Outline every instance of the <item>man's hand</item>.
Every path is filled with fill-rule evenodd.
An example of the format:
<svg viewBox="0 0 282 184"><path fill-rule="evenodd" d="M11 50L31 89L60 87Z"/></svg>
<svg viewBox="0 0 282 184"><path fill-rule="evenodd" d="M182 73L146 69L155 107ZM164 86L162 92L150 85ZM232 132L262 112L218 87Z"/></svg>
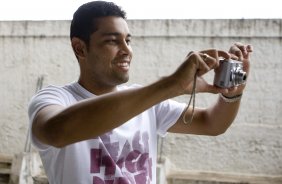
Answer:
<svg viewBox="0 0 282 184"><path fill-rule="evenodd" d="M244 45L241 43L236 43L230 48L229 52L231 56L231 59L237 60L243 62L243 70L247 73L247 79L249 74L250 68L250 54L253 50L253 49L251 45ZM244 89L246 85L246 83L243 84L235 87L233 87L231 88L222 93L224 96L231 97L242 94Z"/></svg>
<svg viewBox="0 0 282 184"><path fill-rule="evenodd" d="M196 78L196 93L201 92L218 93L222 93L226 92L226 89L223 89L207 83L202 77L203 75L219 66L219 59L223 57L223 58L230 59L231 55L227 52L220 50L212 49L208 49L210 50L205 50L197 52L190 52L186 57L184 61L174 74L174 76L179 83L183 94L191 94L193 86L193 81L195 76Z"/></svg>

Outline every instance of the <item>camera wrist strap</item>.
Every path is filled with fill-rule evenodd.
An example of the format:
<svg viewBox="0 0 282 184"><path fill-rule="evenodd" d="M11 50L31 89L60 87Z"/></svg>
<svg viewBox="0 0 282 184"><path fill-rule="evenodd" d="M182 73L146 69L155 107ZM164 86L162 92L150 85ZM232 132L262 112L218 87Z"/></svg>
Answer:
<svg viewBox="0 0 282 184"><path fill-rule="evenodd" d="M184 111L183 118L182 116L184 124L188 124L192 122L194 114L195 104L196 90L196 86L197 72L195 72L194 78L193 80L192 93L191 93L189 101L187 106ZM188 122L187 123L185 116L186 118L186 112L189 108L191 103L192 102L192 113L190 118ZM193 100L193 103L192 101Z"/></svg>

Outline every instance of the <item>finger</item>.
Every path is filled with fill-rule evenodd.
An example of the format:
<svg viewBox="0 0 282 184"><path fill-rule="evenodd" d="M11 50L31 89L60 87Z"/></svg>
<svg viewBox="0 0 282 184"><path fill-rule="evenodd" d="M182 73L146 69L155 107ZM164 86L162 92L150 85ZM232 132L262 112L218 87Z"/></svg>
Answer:
<svg viewBox="0 0 282 184"><path fill-rule="evenodd" d="M234 60L239 60L239 58L235 55L230 53L231 59Z"/></svg>
<svg viewBox="0 0 282 184"><path fill-rule="evenodd" d="M208 83L205 90L207 90L203 92L206 92L215 94L222 93L228 93L228 89L224 88L222 88L209 84Z"/></svg>
<svg viewBox="0 0 282 184"><path fill-rule="evenodd" d="M225 88L226 91L222 93L223 95L228 96L233 96L237 93L238 93L239 86L231 86L233 87Z"/></svg>
<svg viewBox="0 0 282 184"><path fill-rule="evenodd" d="M230 53L238 57L238 60L241 61L244 59L244 56L241 50L237 45L233 45L232 47L231 45L230 52Z"/></svg>
<svg viewBox="0 0 282 184"><path fill-rule="evenodd" d="M242 58L239 59L241 60L250 58L249 57L249 53L253 51L253 47L250 45L245 45L241 43L235 43L233 49L237 50L236 49L236 47L240 50L242 54Z"/></svg>
<svg viewBox="0 0 282 184"><path fill-rule="evenodd" d="M247 49L246 46L241 43L235 43L234 45L238 47L244 56L246 56L248 52L247 53Z"/></svg>
<svg viewBox="0 0 282 184"><path fill-rule="evenodd" d="M222 57L228 60L232 57L231 56L230 53L220 50L218 50L217 53L218 53L218 57Z"/></svg>
<svg viewBox="0 0 282 184"><path fill-rule="evenodd" d="M210 59L209 55L200 53L196 54L198 62L198 68L197 75L200 76L206 73L210 70L209 66L206 64L205 60Z"/></svg>
<svg viewBox="0 0 282 184"><path fill-rule="evenodd" d="M247 52L253 52L253 46L252 45L248 45L246 46Z"/></svg>
<svg viewBox="0 0 282 184"><path fill-rule="evenodd" d="M205 50L201 51L201 53L205 53L211 56L212 57L213 57L217 60L220 58L230 59L230 54L227 52L222 50L212 49L208 49L210 50Z"/></svg>
<svg viewBox="0 0 282 184"><path fill-rule="evenodd" d="M212 57L206 53L199 53L199 54L202 59L206 64L209 68L209 70L210 70L217 67L219 64L216 59Z"/></svg>
<svg viewBox="0 0 282 184"><path fill-rule="evenodd" d="M247 56L246 54L245 59L249 60L250 56L250 53L253 52L253 47L251 45L247 45L246 48L247 52Z"/></svg>
<svg viewBox="0 0 282 184"><path fill-rule="evenodd" d="M194 52L195 51L190 51L187 56L189 56L193 54Z"/></svg>

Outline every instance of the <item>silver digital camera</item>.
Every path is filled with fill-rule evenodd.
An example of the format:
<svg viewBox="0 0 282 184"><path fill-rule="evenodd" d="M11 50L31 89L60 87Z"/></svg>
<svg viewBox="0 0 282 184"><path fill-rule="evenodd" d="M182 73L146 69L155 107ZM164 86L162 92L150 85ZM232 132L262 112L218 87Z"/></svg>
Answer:
<svg viewBox="0 0 282 184"><path fill-rule="evenodd" d="M247 76L246 72L243 71L243 66L242 62L234 60L227 60L221 59L223 60L220 60L218 71L216 71L214 79L214 85L215 85L222 88L228 88L240 85L240 84L244 84L246 82Z"/></svg>

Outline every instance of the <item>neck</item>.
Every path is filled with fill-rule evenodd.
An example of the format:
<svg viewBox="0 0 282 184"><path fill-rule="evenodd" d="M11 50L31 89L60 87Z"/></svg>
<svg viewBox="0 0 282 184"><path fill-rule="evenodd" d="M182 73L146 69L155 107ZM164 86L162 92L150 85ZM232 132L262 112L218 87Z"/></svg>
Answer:
<svg viewBox="0 0 282 184"><path fill-rule="evenodd" d="M100 95L112 92L117 91L117 86L111 86L98 84L94 82L90 82L84 81L80 78L78 81L79 84L87 90L92 93L96 95Z"/></svg>

